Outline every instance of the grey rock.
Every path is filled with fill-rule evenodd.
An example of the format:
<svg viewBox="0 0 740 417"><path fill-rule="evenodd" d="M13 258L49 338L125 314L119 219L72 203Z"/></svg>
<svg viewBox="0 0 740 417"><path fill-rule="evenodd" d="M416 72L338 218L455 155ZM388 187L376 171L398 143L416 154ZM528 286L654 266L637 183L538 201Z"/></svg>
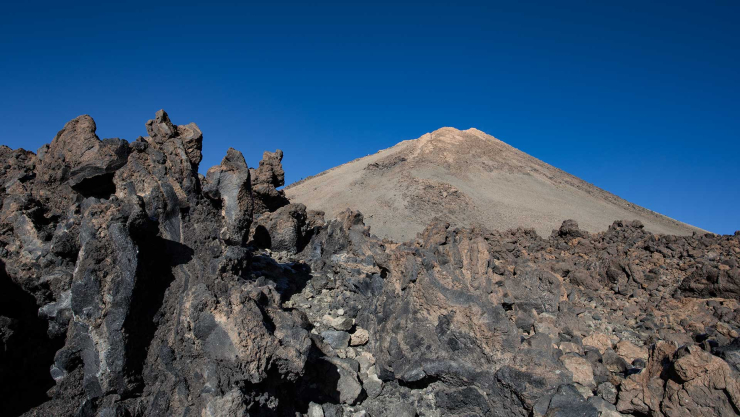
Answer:
<svg viewBox="0 0 740 417"><path fill-rule="evenodd" d="M723 359L732 366L735 371L740 372L740 338L735 338L730 344L720 347L713 349L713 353Z"/></svg>
<svg viewBox="0 0 740 417"><path fill-rule="evenodd" d="M334 387L330 386L326 387L334 398L340 402L346 404L354 404L360 397L363 391L355 368L360 368L356 361L344 360L337 358L324 358L325 363L328 365L326 375L337 374L336 384Z"/></svg>
<svg viewBox="0 0 740 417"><path fill-rule="evenodd" d="M618 412L613 404L608 402L601 397L597 396L593 396L588 399L588 403L594 407L598 411L598 415L602 417L618 417L622 415L622 414Z"/></svg>
<svg viewBox="0 0 740 417"><path fill-rule="evenodd" d="M333 404L327 403L322 405L325 417L344 417L344 411L342 406L338 404Z"/></svg>
<svg viewBox="0 0 740 417"><path fill-rule="evenodd" d="M549 417L598 417L599 413L597 409L584 398L581 395L575 386L569 384L558 387L557 391L550 401L549 407L546 416Z"/></svg>
<svg viewBox="0 0 740 417"><path fill-rule="evenodd" d="M374 374L368 376L364 379L362 383L363 387L367 394L369 398L377 398L381 394L383 386L383 382Z"/></svg>
<svg viewBox="0 0 740 417"><path fill-rule="evenodd" d="M321 335L325 343L329 344L332 348L337 349L342 349L348 347L350 339L349 333L342 331L332 330L328 330L321 333Z"/></svg>
<svg viewBox="0 0 740 417"><path fill-rule="evenodd" d="M401 417L417 417L417 411L415 407L411 404L407 403L396 403L390 408L389 413L391 415Z"/></svg>
<svg viewBox="0 0 740 417"><path fill-rule="evenodd" d="M354 322L351 318L345 317L333 317L326 314L322 319L324 323L330 326L336 330L345 331L349 331L354 326Z"/></svg>
<svg viewBox="0 0 740 417"><path fill-rule="evenodd" d="M616 404L617 398L617 389L612 383L608 382L602 382L597 388L597 394L606 401L612 404Z"/></svg>
<svg viewBox="0 0 740 417"><path fill-rule="evenodd" d="M625 373L629 368L629 364L621 357L611 350L607 350L603 356L602 361L604 365L609 371L617 373Z"/></svg>
<svg viewBox="0 0 740 417"><path fill-rule="evenodd" d="M307 417L324 417L325 415L322 406L313 402L310 402L308 410Z"/></svg>
<svg viewBox="0 0 740 417"><path fill-rule="evenodd" d="M239 245L245 243L248 236L249 229L252 221L253 203L251 195L250 175L249 170L242 154L234 149L230 148L219 166L211 167L206 176L206 184L203 190L204 194L215 200L220 200L222 205L222 215L224 219L224 228L222 232L222 237L227 243Z"/></svg>

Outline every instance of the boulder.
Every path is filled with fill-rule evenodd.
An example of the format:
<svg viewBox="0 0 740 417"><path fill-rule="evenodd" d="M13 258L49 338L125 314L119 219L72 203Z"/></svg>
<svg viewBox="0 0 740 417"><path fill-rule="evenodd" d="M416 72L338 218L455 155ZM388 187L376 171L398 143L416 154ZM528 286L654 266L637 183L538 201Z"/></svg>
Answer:
<svg viewBox="0 0 740 417"><path fill-rule="evenodd" d="M349 345L350 339L350 334L344 331L328 330L321 333L321 335L325 343L329 344L332 348L337 349L341 349L345 348Z"/></svg>
<svg viewBox="0 0 740 417"><path fill-rule="evenodd" d="M73 170L89 162L95 162L95 157L100 148L100 141L96 134L97 127L93 119L88 115L82 115L66 123L63 129L58 132L48 147L43 150L43 155L39 169L40 180L52 184L67 180Z"/></svg>
<svg viewBox="0 0 740 417"><path fill-rule="evenodd" d="M594 333L582 339L584 346L590 346L594 347L599 350L599 352L603 354L606 350L613 348L613 344L612 337L603 333Z"/></svg>
<svg viewBox="0 0 740 417"><path fill-rule="evenodd" d="M306 244L306 240L310 235L311 230L307 222L307 216L306 207L301 204L290 204L280 208L270 213L264 213L256 220L253 235L253 241L258 247L270 249L274 251L282 251L292 253L300 252Z"/></svg>
<svg viewBox="0 0 740 417"><path fill-rule="evenodd" d="M678 357L673 364L673 370L678 380L668 379L663 402L663 408L667 414L688 413L692 415L709 416L720 416L731 415L740 409L740 374L731 369L725 361L703 350L697 346L692 346L676 353Z"/></svg>
<svg viewBox="0 0 740 417"><path fill-rule="evenodd" d="M566 369L571 372L573 381L574 382L590 388L596 388L596 384L594 380L593 369L589 361L582 357L575 355L564 355L560 359Z"/></svg>
<svg viewBox="0 0 740 417"><path fill-rule="evenodd" d="M313 402L310 402L308 410L307 417L324 417L325 415L322 406Z"/></svg>
<svg viewBox="0 0 740 417"><path fill-rule="evenodd" d="M367 330L361 328L357 328L355 332L351 334L350 346L361 346L367 344L369 340L369 334Z"/></svg>
<svg viewBox="0 0 740 417"><path fill-rule="evenodd" d="M575 386L568 384L566 385L561 385L551 399L545 417L599 417L599 411L581 395Z"/></svg>
<svg viewBox="0 0 740 417"><path fill-rule="evenodd" d="M600 397L606 401L611 404L615 404L617 400L617 389L612 383L608 382L602 382L597 388L597 393Z"/></svg>
<svg viewBox="0 0 740 417"><path fill-rule="evenodd" d="M632 364L635 360L640 359L644 361L648 360L648 350L643 347L639 347L627 340L622 340L616 344L616 353L620 355L628 363Z"/></svg>
<svg viewBox="0 0 740 417"><path fill-rule="evenodd" d="M349 331L354 325L354 320L350 318L346 317L335 317L328 315L324 315L322 319L324 323L336 330L345 331Z"/></svg>
<svg viewBox="0 0 740 417"><path fill-rule="evenodd" d="M575 220L569 219L562 222L561 226L557 232L557 236L564 238L570 238L570 239L583 237L587 237L588 233L579 229L578 223Z"/></svg>
<svg viewBox="0 0 740 417"><path fill-rule="evenodd" d="M325 358L325 372L327 376L333 374L338 375L336 382L324 387L335 400L345 404L353 404L359 400L363 392L362 387L359 381L357 373L358 367L357 362L349 359L331 358Z"/></svg>

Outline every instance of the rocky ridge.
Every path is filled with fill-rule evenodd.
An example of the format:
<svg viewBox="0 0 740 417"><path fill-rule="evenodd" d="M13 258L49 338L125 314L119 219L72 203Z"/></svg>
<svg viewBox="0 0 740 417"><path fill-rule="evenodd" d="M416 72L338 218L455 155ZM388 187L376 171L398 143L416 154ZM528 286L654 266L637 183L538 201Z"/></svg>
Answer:
<svg viewBox="0 0 740 417"><path fill-rule="evenodd" d="M332 219L288 200L279 188L284 182L280 152L266 152L258 168L249 169L241 153L231 148L220 165L198 175L203 135L195 124L176 126L162 110L146 124L149 136L132 141L98 138L89 115L72 120L37 153L0 147L0 384L2 415L50 416L244 416L248 415L393 416L726 416L740 414L740 232L731 237L699 233L687 236L653 235L638 221L616 221L603 233L588 233L569 220L545 239L530 229L491 231L481 228L458 229L437 218L414 239L403 243L374 237L360 212L345 210Z"/></svg>

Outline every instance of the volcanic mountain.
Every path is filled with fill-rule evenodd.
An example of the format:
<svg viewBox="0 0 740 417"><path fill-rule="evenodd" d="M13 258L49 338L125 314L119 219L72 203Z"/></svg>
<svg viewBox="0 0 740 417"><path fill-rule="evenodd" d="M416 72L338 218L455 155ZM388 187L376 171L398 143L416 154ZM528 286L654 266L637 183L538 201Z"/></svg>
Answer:
<svg viewBox="0 0 740 417"><path fill-rule="evenodd" d="M642 221L647 230L660 234L688 235L701 230L631 203L531 156L477 129L459 130L447 126L413 140L406 140L392 147L334 168L285 187L288 199L325 212L329 218L348 208L361 211L372 231L379 236L401 241L414 238L433 218L438 217L460 227L481 226L493 230L505 230L519 227L534 228L541 236L547 236L566 219L575 219L583 229L592 232L603 231L617 219Z"/></svg>

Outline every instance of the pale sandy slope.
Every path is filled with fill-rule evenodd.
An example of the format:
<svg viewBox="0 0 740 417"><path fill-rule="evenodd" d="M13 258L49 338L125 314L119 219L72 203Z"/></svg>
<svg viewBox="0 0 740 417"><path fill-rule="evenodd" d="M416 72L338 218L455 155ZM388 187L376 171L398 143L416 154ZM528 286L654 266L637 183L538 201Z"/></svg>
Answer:
<svg viewBox="0 0 740 417"><path fill-rule="evenodd" d="M334 168L286 187L286 193L290 201L304 203L309 209L324 210L330 219L346 208L361 210L373 234L399 241L405 241L415 237L436 215L457 226L481 225L489 229L505 230L518 227L533 228L542 236L547 236L566 219L576 219L582 229L594 232L605 230L615 220L639 220L654 233L683 235L702 230L674 220L633 204L532 157L477 129L459 130L452 128L442 128L414 140L408 140L374 154Z"/></svg>

